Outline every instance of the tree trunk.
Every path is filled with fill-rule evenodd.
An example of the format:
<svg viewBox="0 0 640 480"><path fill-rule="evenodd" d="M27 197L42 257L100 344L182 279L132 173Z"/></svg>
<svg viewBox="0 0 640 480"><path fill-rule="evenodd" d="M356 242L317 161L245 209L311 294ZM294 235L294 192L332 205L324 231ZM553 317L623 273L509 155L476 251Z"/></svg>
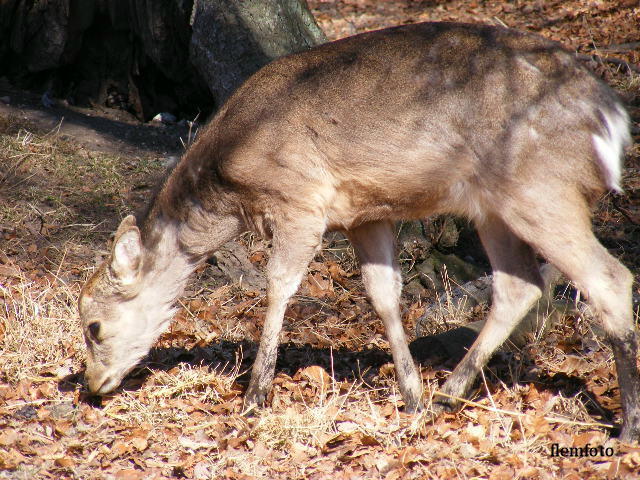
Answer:
<svg viewBox="0 0 640 480"><path fill-rule="evenodd" d="M82 105L98 104L127 110L141 119L148 120L159 112L169 112L179 116L192 116L199 111L209 112L221 104L246 77L274 58L315 45L325 39L303 0L175 0L157 1L111 0L50 0L43 2L28 0L6 0L0 3L0 76L6 76L19 86L48 92L52 96Z"/></svg>
<svg viewBox="0 0 640 480"><path fill-rule="evenodd" d="M249 76L260 68L274 59L287 54L307 49L326 40L324 34L317 25L305 2L301 0L256 0L248 1L226 0L197 0L195 4L190 47L190 57L192 63L203 77L216 100L223 101Z"/></svg>

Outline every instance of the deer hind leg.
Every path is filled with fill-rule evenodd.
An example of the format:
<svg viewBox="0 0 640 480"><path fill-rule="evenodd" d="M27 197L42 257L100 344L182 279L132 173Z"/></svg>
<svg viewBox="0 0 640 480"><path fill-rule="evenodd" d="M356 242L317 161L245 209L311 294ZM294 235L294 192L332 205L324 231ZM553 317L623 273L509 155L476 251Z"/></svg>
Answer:
<svg viewBox="0 0 640 480"><path fill-rule="evenodd" d="M467 394L480 371L486 364L496 350L504 343L521 320L541 296L543 285L543 281L533 250L525 243L515 236L502 220L495 217L490 217L476 227L493 269L493 292L492 305L485 324L478 337L440 390L446 395L434 398L434 409L436 413L444 408L451 409L458 404L452 397L462 398Z"/></svg>
<svg viewBox="0 0 640 480"><path fill-rule="evenodd" d="M274 375L280 334L286 307L290 298L297 290L309 263L319 248L324 230L324 222L310 218L306 223L300 220L294 224L288 224L274 230L271 255L267 267L268 284L267 289L267 310L257 355L253 366L249 386L245 395L245 406L262 405L271 386Z"/></svg>
<svg viewBox="0 0 640 480"><path fill-rule="evenodd" d="M422 410L422 385L421 378L410 353L400 315L399 304L402 282L400 271L396 260L394 231L392 223L384 221L365 224L346 232L360 261L363 281L373 307L383 321L391 349L400 390L404 400L407 411L414 412Z"/></svg>
<svg viewBox="0 0 640 480"><path fill-rule="evenodd" d="M638 343L632 308L632 274L601 245L592 232L588 207L582 197L576 194L571 203L567 197L551 200L533 210L516 205L510 214L512 227L550 262L552 263L586 295L589 303L602 323L614 355L620 388L623 413L623 423L621 437L624 441L640 441L640 375L637 364ZM537 212L535 218L531 215L533 211Z"/></svg>

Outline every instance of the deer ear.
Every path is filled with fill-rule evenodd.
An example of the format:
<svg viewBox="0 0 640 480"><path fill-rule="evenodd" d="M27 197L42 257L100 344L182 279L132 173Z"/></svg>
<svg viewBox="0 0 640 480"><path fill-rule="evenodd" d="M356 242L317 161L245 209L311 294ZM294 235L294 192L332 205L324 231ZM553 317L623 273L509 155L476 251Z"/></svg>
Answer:
<svg viewBox="0 0 640 480"><path fill-rule="evenodd" d="M112 251L110 266L116 280L123 285L129 285L135 282L138 278L142 261L142 244L139 230L135 223L135 218L132 216L127 216L121 223L117 231Z"/></svg>
<svg viewBox="0 0 640 480"><path fill-rule="evenodd" d="M115 239L119 237L124 233L131 227L136 226L136 220L135 216L131 215L129 215L123 219L114 235Z"/></svg>

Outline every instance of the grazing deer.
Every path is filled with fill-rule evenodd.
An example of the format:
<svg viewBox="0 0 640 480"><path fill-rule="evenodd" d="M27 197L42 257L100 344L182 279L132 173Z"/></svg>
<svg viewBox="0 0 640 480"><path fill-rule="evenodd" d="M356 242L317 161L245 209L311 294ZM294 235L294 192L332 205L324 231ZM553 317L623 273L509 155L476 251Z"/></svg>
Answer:
<svg viewBox="0 0 640 480"><path fill-rule="evenodd" d="M147 352L172 318L174 305L193 269L224 243L249 229L271 238L273 247L268 266L268 305L264 327L245 400L248 405L263 403L272 381L285 308L328 229L345 231L361 261L363 281L373 306L384 323L407 411L423 409L421 378L408 349L399 311L401 276L394 253L393 221L419 218L438 213L460 214L474 221L494 271L493 303L484 330L443 386L445 395L464 397L482 367L541 295L542 282L536 252L553 264L581 289L599 314L615 357L624 415L622 439L637 441L640 435L640 383L631 297L632 274L597 241L591 229L590 206L607 190L620 191L621 156L630 139L627 115L613 91L579 64L572 53L539 36L497 27L450 23L423 23L361 34L279 59L254 74L224 105L167 178L142 220L126 217L117 230L111 254L85 284L78 303L88 350L86 377L90 391L100 395L112 391ZM454 406L448 399L436 403L436 411Z"/></svg>

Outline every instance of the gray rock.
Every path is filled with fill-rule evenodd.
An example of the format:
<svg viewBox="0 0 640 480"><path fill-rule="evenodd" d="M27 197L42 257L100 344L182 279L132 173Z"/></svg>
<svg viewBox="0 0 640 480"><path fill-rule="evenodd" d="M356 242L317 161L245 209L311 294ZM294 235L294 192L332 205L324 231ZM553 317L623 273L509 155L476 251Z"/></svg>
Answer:
<svg viewBox="0 0 640 480"><path fill-rule="evenodd" d="M442 264L438 262L431 256L424 261L416 265L414 268L418 276L420 283L426 288L431 290L442 291L443 287L442 278L438 272ZM438 266L438 270L436 270L436 263Z"/></svg>
<svg viewBox="0 0 640 480"><path fill-rule="evenodd" d="M453 254L443 254L437 250L433 250L431 253L436 271L441 274L441 279L446 267L446 275L457 284L461 284L470 281L479 277L484 273L482 269L465 261Z"/></svg>

